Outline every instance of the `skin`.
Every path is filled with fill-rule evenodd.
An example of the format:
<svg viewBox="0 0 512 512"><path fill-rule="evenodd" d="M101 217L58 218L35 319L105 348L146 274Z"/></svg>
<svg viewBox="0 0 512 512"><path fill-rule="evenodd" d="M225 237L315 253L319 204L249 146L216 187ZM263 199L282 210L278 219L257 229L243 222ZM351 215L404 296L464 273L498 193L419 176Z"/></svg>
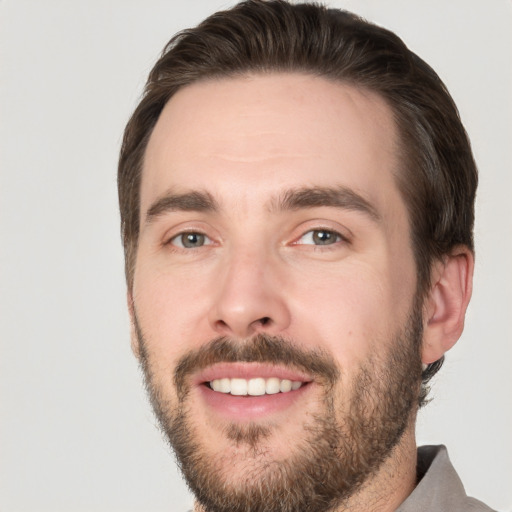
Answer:
<svg viewBox="0 0 512 512"><path fill-rule="evenodd" d="M345 375L336 390L336 404L342 415L351 397L350 385L360 368L371 356L384 361L396 333L405 325L413 303L417 282L406 208L394 180L400 166L397 157L397 132L389 106L375 94L320 78L295 73L250 76L197 83L180 90L164 108L147 147L141 187L141 225L133 287L127 300L145 336L155 378L163 386L166 401L176 404L176 391L170 378L178 360L190 350L196 350L220 335L243 341L260 332L292 339L301 349L327 352ZM472 254L460 247L454 253L434 266L431 292L424 302L423 363L434 361L454 344L462 329L464 314L471 292ZM394 510L411 492L415 484L416 451L413 410L405 436L377 473L352 498L353 510ZM319 412L322 383L316 381L286 410L261 415L256 422L272 429L265 441L265 450L277 459L291 454L308 418ZM203 402L197 387L192 386L188 404L204 446L213 456L221 452L229 462L226 472L234 483L243 471L247 453L226 437L224 428L235 420ZM275 207L285 192L307 187L342 187L359 195L371 208L372 214L355 208L320 206L289 209ZM147 212L166 195L194 192L208 193L219 207L214 211L164 209L156 216ZM194 248L181 247L183 231L205 235L205 244ZM313 234L328 231L335 240L331 245L315 245ZM136 334L132 335L134 351L139 351Z"/></svg>

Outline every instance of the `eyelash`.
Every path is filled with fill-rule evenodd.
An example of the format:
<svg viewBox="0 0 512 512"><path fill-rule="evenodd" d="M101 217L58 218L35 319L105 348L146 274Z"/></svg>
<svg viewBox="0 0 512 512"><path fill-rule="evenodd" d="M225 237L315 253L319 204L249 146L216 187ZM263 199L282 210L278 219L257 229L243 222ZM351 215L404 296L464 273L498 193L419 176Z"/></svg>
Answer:
<svg viewBox="0 0 512 512"><path fill-rule="evenodd" d="M212 245L212 240L205 234L199 231L194 231L186 231L179 233L175 235L166 242L165 245L172 246L177 249L184 250L189 250L198 249L207 245ZM203 239L207 239L210 243L204 243L197 247L186 247L183 243L183 238L187 236L191 236L194 235L198 237L203 237ZM172 242L176 240L181 240L181 245L178 245Z"/></svg>
<svg viewBox="0 0 512 512"><path fill-rule="evenodd" d="M337 231L332 229L324 228L315 228L307 231L300 236L294 243L294 245L310 245L316 248L330 249L342 242L345 243L349 243L348 238ZM315 233L317 234L321 233L328 234L329 237L333 236L335 240L331 243L300 243L307 235L312 234L310 235L314 242Z"/></svg>
<svg viewBox="0 0 512 512"><path fill-rule="evenodd" d="M343 235L337 231L325 228L315 228L305 232L291 245L298 245L311 246L316 249L321 248L325 250L333 249L340 243L350 243L350 241ZM166 246L172 246L172 249L189 251L211 245L213 244L212 240L205 234L199 231L190 230L176 234L165 243ZM195 236L202 240L202 244L196 247L192 246L186 246L183 238L189 236ZM315 234L321 234L319 233L327 234L327 243L315 243ZM313 243L300 243L301 240L305 239L309 234L312 239ZM330 237L334 236L334 241L330 242ZM175 243L175 241L179 241L180 243Z"/></svg>

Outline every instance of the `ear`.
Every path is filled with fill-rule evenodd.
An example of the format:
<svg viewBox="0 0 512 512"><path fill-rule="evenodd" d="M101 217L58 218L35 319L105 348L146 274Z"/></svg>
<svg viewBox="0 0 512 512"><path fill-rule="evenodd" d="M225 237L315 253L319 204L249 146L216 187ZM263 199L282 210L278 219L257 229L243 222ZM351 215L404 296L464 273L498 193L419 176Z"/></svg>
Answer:
<svg viewBox="0 0 512 512"><path fill-rule="evenodd" d="M140 360L140 349L136 326L135 313L134 305L133 296L129 289L127 292L127 301L128 309L130 317L130 329L131 347L132 351L136 358Z"/></svg>
<svg viewBox="0 0 512 512"><path fill-rule="evenodd" d="M462 333L464 326L465 313L471 297L474 265L474 256L471 250L464 246L458 246L451 254L435 264L432 270L432 286L424 304L425 324L422 351L422 363L428 364L438 360L456 343Z"/></svg>

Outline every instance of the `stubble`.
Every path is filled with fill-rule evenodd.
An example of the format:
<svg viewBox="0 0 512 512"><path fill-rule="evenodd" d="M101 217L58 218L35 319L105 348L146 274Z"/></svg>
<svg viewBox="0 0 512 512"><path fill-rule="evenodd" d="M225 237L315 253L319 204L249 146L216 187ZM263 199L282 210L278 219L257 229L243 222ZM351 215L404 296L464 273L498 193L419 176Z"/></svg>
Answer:
<svg viewBox="0 0 512 512"><path fill-rule="evenodd" d="M176 456L178 464L190 489L205 512L327 512L342 507L378 470L400 440L416 407L421 379L420 347L422 332L420 308L415 308L404 327L388 345L393 348L380 360L373 356L362 365L351 383L344 383L344 370L336 366L329 355L318 351L306 352L298 349L292 341L260 334L243 343L225 338L218 338L181 358L171 379L176 390L175 400L170 399L165 386L154 374L149 345L137 323L142 367L153 408ZM211 454L215 451L203 445L200 428L195 422L189 403L189 377L194 372L216 362L269 362L307 371L324 384L320 411L304 418L301 435L286 458L277 459L269 448L268 440L279 435L278 427L253 423L244 425L233 423L226 427L223 434L232 444L234 452ZM343 414L336 391L343 384L350 403ZM233 453L236 453L236 465L244 470L233 475Z"/></svg>

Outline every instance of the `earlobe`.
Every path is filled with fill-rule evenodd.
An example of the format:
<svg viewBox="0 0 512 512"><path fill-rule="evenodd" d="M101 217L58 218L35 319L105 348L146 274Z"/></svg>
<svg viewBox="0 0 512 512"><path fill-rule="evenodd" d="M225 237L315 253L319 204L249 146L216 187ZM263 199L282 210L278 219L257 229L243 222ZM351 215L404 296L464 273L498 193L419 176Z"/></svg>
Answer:
<svg viewBox="0 0 512 512"><path fill-rule="evenodd" d="M474 265L474 256L471 250L464 246L459 246L441 261L436 262L432 271L432 285L424 305L425 323L422 350L422 362L427 364L438 360L454 345L459 338L463 330L466 310L471 297Z"/></svg>
<svg viewBox="0 0 512 512"><path fill-rule="evenodd" d="M127 295L127 303L130 319L130 328L131 348L133 353L138 360L140 360L140 348L137 333L135 315L134 305L132 292L128 290Z"/></svg>

